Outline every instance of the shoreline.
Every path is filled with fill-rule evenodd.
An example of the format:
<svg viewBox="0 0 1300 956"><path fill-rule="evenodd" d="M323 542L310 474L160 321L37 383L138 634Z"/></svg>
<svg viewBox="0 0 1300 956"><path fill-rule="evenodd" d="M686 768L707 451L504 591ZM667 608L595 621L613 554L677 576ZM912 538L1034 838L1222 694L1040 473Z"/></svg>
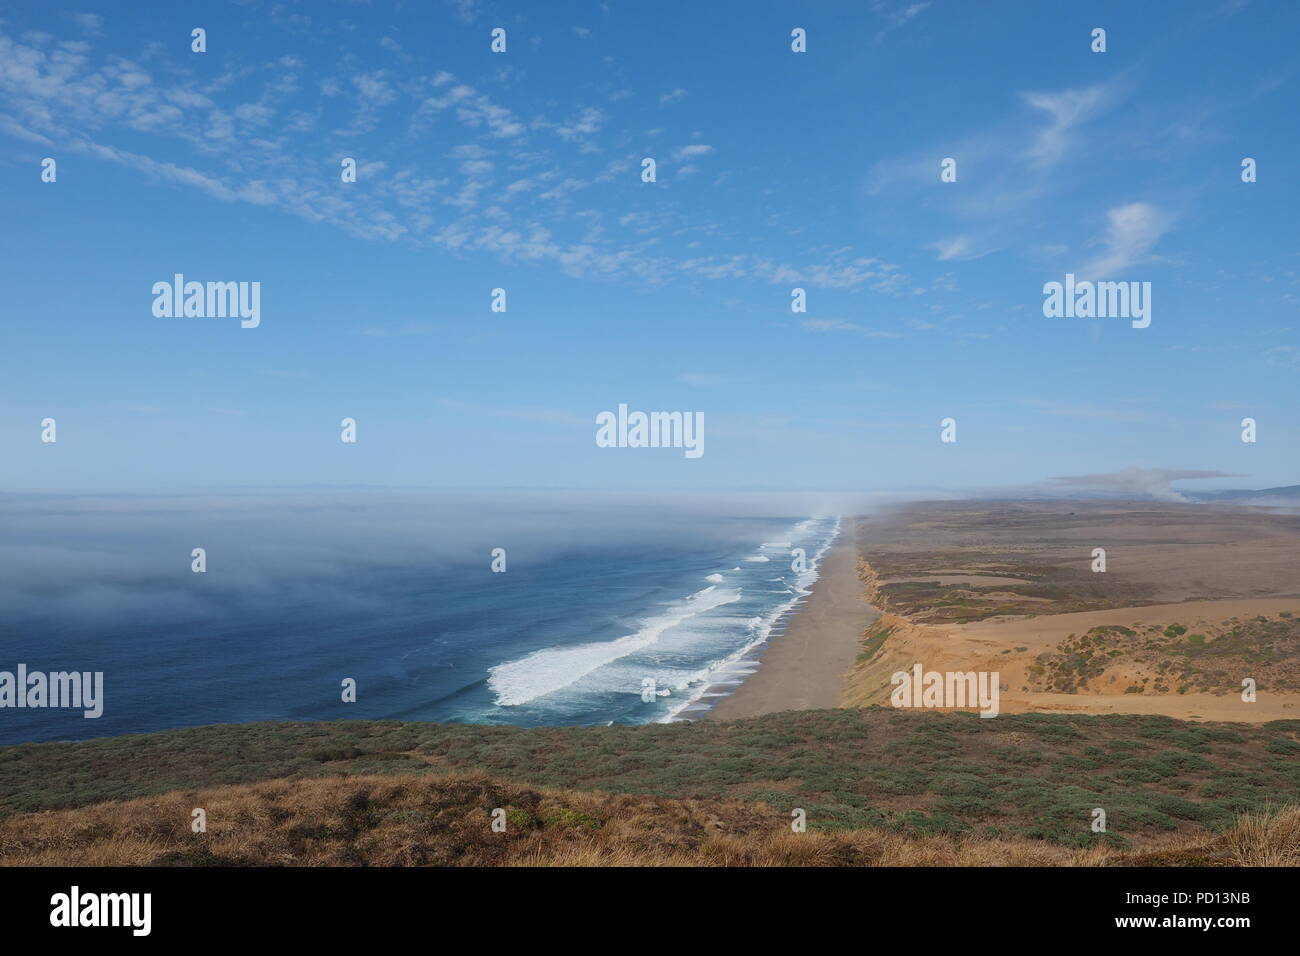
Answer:
<svg viewBox="0 0 1300 956"><path fill-rule="evenodd" d="M856 518L847 518L840 534L826 552L808 597L790 613L787 626L758 648L750 662L757 668L725 696L711 697L731 684L711 685L698 702L716 701L706 712L696 715L696 719L726 720L791 710L830 709L842 707L846 676L852 668L859 652L863 633L879 612L865 601L864 586L857 573Z"/></svg>

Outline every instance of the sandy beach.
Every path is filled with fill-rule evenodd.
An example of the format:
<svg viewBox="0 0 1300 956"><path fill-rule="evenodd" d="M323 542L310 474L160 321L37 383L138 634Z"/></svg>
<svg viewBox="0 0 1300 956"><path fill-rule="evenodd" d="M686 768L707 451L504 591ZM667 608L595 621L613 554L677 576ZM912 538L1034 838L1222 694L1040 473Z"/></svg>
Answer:
<svg viewBox="0 0 1300 956"><path fill-rule="evenodd" d="M827 552L809 598L794 613L784 633L773 637L761 651L757 670L728 696L721 698L706 716L712 719L732 719L774 712L840 707L846 675L854 665L864 630L878 614L865 600L863 584L858 575L854 523L846 519L844 531Z"/></svg>
<svg viewBox="0 0 1300 956"><path fill-rule="evenodd" d="M888 704L891 674L920 662L929 670L999 673L1004 712L1163 714L1185 720L1267 722L1300 713L1300 674L1292 651L1300 609L1293 568L1300 521L1255 509L1109 501L1056 503L1003 501L915 504L897 512L846 522L844 532L827 553L810 596L757 654L755 670L745 680L721 682L702 697L699 717L731 719L784 711ZM868 600L885 609L888 639L860 661L864 632L881 614ZM1104 575L1088 570L1095 541L1108 543L1113 561ZM1241 680L1249 677L1262 689L1257 700L1243 701ZM863 583L858 558L870 561L871 582ZM859 534L871 545L859 555Z"/></svg>

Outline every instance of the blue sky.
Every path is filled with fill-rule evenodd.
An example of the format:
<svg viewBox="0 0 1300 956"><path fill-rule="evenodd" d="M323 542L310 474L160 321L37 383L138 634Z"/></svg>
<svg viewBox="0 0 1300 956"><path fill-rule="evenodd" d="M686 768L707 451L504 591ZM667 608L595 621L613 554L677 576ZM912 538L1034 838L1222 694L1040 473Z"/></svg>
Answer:
<svg viewBox="0 0 1300 956"><path fill-rule="evenodd" d="M505 3L2 4L0 8L0 253L4 294L0 385L0 489L139 490L226 486L368 485L648 489L973 489L1140 468L1225 472L1204 487L1260 487L1297 482L1300 275L1297 5L1283 2L1129 3ZM705 456L689 461L678 450L597 448L594 416L618 405L705 413ZM1152 323L1043 317L1042 286L1069 273L1152 283ZM260 281L262 322L153 316L151 286L179 272L199 281ZM357 444L339 442L341 418L358 420ZM58 444L40 443L42 418L58 420ZM938 181L943 157L958 159L958 182ZM958 442L940 443L939 420L957 419ZM807 29L808 53L790 52L791 28ZM358 182L340 182L341 158L357 158ZM1244 416L1260 423L1255 445L1239 441ZM1258 183L1240 181L1241 158L1257 159ZM507 53L489 52L492 28L507 29ZM794 286L808 290L807 314L789 310ZM207 29L207 53L191 53L191 28ZM1092 28L1107 29L1107 53L1090 52ZM508 312L488 310L494 287L507 289ZM644 156L657 159L658 182L640 182ZM40 181L45 156L58 160L57 183Z"/></svg>

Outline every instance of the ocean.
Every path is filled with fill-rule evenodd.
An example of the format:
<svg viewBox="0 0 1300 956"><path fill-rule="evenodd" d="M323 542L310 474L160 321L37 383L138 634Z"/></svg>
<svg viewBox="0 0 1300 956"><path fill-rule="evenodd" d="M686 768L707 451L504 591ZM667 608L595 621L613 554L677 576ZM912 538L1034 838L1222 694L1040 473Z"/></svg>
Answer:
<svg viewBox="0 0 1300 956"><path fill-rule="evenodd" d="M519 500L504 508L407 499L390 508L328 499L249 498L106 505L100 500L54 503L45 512L22 510L15 541L0 552L0 568L11 575L0 593L0 670L104 672L104 715L91 720L70 709L0 708L0 744L93 737L214 723L266 720L397 719L520 725L647 723L700 715L705 692L752 670L754 653L807 593L840 523L834 516L715 516L696 510L558 507L538 508ZM206 572L191 571L190 544L206 543ZM491 571L492 545L506 549L506 571ZM341 700L344 678L356 681L356 702ZM806 554L804 571L793 568L795 548Z"/></svg>

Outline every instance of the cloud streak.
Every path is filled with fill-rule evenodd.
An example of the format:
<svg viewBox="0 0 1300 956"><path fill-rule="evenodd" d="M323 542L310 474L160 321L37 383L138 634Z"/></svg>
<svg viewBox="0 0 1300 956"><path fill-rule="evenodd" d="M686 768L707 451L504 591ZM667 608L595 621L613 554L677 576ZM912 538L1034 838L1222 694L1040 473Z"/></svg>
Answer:
<svg viewBox="0 0 1300 956"><path fill-rule="evenodd" d="M638 199L640 154L609 143L628 136L605 109L582 103L561 107L560 119L525 113L444 69L422 73L409 56L390 59L383 69L314 74L298 56L236 68L201 82L155 51L148 70L125 58L99 54L86 40L61 40L44 35L11 36L0 23L0 132L44 148L72 150L225 201L272 208L370 240L411 243L455 255L483 254L511 262L546 263L573 277L660 283L685 277L799 281L811 286L893 292L900 275L884 283L873 257L840 253L819 262L775 263L733 239L727 252L702 259L685 251L704 242L717 249L716 225L663 184L654 216L642 216L635 233L603 229L604 210L634 213ZM699 161L714 154L712 145L692 142L667 154L679 167L671 182L681 189ZM357 189L337 183L337 161L348 155L359 163ZM476 3L454 4L456 15L473 20ZM680 100L685 90L664 93L665 103ZM590 193L585 209L575 204Z"/></svg>
<svg viewBox="0 0 1300 956"><path fill-rule="evenodd" d="M1133 266L1151 260L1151 251L1170 226L1172 217L1148 203L1137 202L1108 210L1108 228L1099 241L1103 251L1078 269L1080 278L1093 280L1105 279L1128 270Z"/></svg>

